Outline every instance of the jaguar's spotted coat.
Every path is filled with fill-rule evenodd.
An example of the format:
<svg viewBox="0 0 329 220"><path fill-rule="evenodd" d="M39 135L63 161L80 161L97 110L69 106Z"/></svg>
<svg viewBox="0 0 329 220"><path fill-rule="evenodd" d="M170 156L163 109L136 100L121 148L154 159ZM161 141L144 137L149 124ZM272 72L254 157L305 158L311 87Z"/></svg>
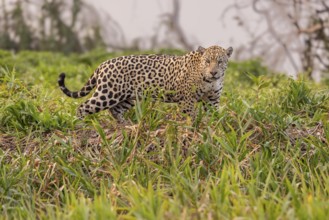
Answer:
<svg viewBox="0 0 329 220"><path fill-rule="evenodd" d="M164 102L177 102L181 107L182 112L187 113L194 118L195 113L194 108L196 102L203 101L213 106L217 107L223 86L223 80L228 61L233 51L232 46L227 49L217 46L212 46L207 49L200 47L195 51L190 52L182 56L152 55L133 55L114 58L104 62L96 69L86 84L80 91L72 92L66 88L64 81L65 77L64 73L60 74L58 83L62 91L69 97L78 98L88 95L95 86L96 90L90 99L81 104L77 111L77 116L81 118L86 115L98 112L107 108L117 120L123 121L123 113L132 107L137 96L141 96L146 89L152 90L156 97L161 90L164 93Z"/></svg>

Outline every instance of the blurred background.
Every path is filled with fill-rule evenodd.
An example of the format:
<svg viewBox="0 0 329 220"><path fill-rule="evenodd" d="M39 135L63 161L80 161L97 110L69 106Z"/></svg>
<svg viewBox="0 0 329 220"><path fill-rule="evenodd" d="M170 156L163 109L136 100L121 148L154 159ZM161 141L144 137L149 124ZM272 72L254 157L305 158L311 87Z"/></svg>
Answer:
<svg viewBox="0 0 329 220"><path fill-rule="evenodd" d="M233 1L215 0L127 0L123 1L105 0L0 0L0 48L16 52L24 50L53 51L65 53L82 53L92 50L125 51L150 50L154 51L165 48L181 49L186 51L195 49L200 45L205 47L217 44L224 47L232 46L234 50L234 60L257 58L273 70L286 73L293 76L304 73L308 78L318 80L329 75L329 2L325 0L238 0Z"/></svg>

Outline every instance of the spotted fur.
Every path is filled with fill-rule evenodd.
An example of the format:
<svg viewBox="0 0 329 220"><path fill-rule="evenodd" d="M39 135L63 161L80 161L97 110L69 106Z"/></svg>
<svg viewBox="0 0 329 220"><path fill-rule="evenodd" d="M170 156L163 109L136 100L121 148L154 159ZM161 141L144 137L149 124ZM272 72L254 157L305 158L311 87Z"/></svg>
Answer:
<svg viewBox="0 0 329 220"><path fill-rule="evenodd" d="M154 96L158 96L161 90L165 102L175 102L179 104L183 113L186 113L193 117L195 116L195 103L202 101L217 108L223 86L223 80L228 61L233 51L232 46L227 49L217 46L212 46L207 49L200 47L195 51L190 52L182 56L154 55L133 55L114 58L104 62L96 69L85 85L80 91L72 92L65 87L65 74L61 72L58 82L60 89L68 96L74 98L79 98L88 95L96 86L96 90L90 98L79 106L77 113L78 118L82 118L86 115L98 112L107 108L118 121L123 121L123 113L134 106L134 102L138 96L142 96L145 90L152 90Z"/></svg>

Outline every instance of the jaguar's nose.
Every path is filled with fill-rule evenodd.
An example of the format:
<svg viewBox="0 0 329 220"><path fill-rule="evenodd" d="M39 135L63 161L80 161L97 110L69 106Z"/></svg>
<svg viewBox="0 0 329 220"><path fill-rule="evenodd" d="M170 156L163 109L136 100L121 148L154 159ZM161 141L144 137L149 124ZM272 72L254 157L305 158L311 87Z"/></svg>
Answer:
<svg viewBox="0 0 329 220"><path fill-rule="evenodd" d="M212 71L214 72L210 72L212 76L215 76L217 73L217 71Z"/></svg>

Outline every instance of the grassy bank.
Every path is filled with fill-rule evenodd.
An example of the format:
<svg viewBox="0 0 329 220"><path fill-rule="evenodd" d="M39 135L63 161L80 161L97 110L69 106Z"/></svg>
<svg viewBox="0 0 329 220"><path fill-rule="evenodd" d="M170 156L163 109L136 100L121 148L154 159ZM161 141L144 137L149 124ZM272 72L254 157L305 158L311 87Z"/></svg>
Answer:
<svg viewBox="0 0 329 220"><path fill-rule="evenodd" d="M106 110L81 122L75 118L76 107L85 99L76 100L65 97L57 87L57 77L60 72L67 72L67 86L73 90L80 89L100 62L118 55L97 51L82 55L64 56L60 54L43 52L22 52L16 55L0 50L0 202L1 218L36 219L230 219L241 217L267 219L289 218L311 219L326 219L329 213L329 94L328 85L314 83L303 79L293 80L281 75L273 75L256 61L231 62L226 75L224 90L219 111L199 112L197 126L190 125L181 117L177 105L151 102L147 97L139 102L126 116L133 124L124 127L117 125Z"/></svg>

